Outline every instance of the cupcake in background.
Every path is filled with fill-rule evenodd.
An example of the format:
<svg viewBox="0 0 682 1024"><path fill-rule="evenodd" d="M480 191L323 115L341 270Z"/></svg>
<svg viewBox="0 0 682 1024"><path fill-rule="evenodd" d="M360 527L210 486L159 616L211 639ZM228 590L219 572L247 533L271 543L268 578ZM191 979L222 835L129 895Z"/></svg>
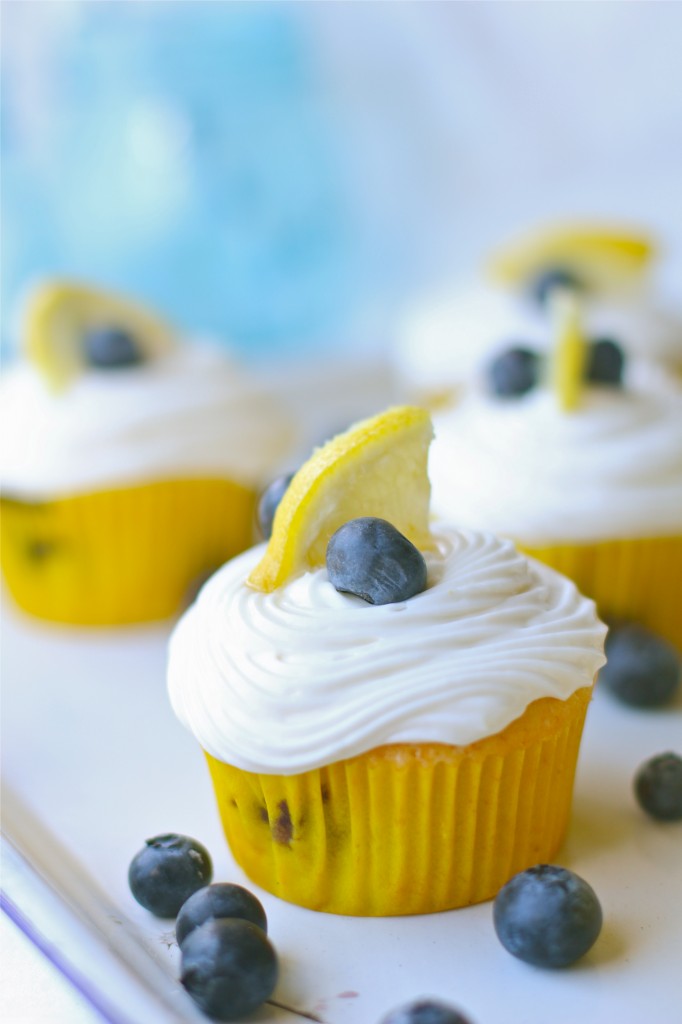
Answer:
<svg viewBox="0 0 682 1024"><path fill-rule="evenodd" d="M8 589L19 607L43 620L80 625L114 625L162 619L179 613L199 579L253 542L254 504L260 488L282 464L296 439L291 419L275 399L216 345L182 339L157 314L122 297L71 281L53 281L36 288L27 301L21 358L4 370L0 390L2 449L0 456L2 567Z"/></svg>
<svg viewBox="0 0 682 1024"><path fill-rule="evenodd" d="M674 348L670 332L667 361L653 358L656 348L651 334L637 333L633 312L651 251L644 240L623 235L561 232L535 237L500 254L494 264L499 278L520 295L533 291L537 300L536 334L522 333L513 319L505 332L500 319L498 351L489 354L481 373L461 389L458 401L434 414L435 437L430 462L434 512L511 537L526 552L570 576L610 620L635 620L682 648L682 619L679 608L679 581L682 576L682 381L671 368ZM610 309L622 313L622 334L615 330L616 319L598 319ZM643 326L655 323L639 308ZM660 334L658 355L664 355Z"/></svg>
<svg viewBox="0 0 682 1024"><path fill-rule="evenodd" d="M270 540L227 563L207 583L175 629L170 646L168 678L172 706L206 753L224 830L235 859L256 884L292 903L331 913L378 916L436 912L492 898L514 873L555 856L568 824L579 741L595 675L603 661L604 628L592 605L567 579L520 554L508 540L430 520L427 456L433 428L425 410L400 406L356 425L317 450L295 475L277 508Z"/></svg>

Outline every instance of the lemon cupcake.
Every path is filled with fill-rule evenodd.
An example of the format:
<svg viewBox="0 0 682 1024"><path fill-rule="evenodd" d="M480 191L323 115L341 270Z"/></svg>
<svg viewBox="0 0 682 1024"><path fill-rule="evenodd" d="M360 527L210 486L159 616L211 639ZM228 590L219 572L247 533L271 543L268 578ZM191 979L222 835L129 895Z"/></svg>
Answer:
<svg viewBox="0 0 682 1024"><path fill-rule="evenodd" d="M234 364L221 348L202 342L183 342L153 313L122 298L68 281L41 286L31 297L26 318L24 356L4 372L0 390L2 449L0 456L3 573L11 595L23 610L50 621L89 625L111 625L161 619L179 612L198 579L251 544L256 493L289 449L294 431L274 399Z"/></svg>
<svg viewBox="0 0 682 1024"><path fill-rule="evenodd" d="M526 552L570 576L608 618L637 620L682 648L682 626L677 597L682 569L682 381L666 362L644 353L655 320L635 300L649 253L644 240L621 235L559 232L544 234L500 253L494 262L498 276L511 290L506 300L508 312L532 283L538 295L533 331L524 331L517 318L495 320L499 349L481 374L461 389L457 401L434 413L435 438L430 465L435 513L512 538Z"/></svg>
<svg viewBox="0 0 682 1024"><path fill-rule="evenodd" d="M320 448L295 476L278 509L270 541L228 562L205 586L174 632L169 648L169 692L176 714L194 733L206 753L224 829L235 859L256 883L284 899L320 911L368 916L435 912L491 898L514 873L555 856L567 826L580 739L594 678L603 661L604 630L590 602L565 578L518 553L511 542L444 524L429 525L429 489L426 465L432 424L423 410L402 406L362 423ZM337 589L324 562L327 543L338 528L365 516L389 520L424 555L427 585L406 599L376 604Z"/></svg>

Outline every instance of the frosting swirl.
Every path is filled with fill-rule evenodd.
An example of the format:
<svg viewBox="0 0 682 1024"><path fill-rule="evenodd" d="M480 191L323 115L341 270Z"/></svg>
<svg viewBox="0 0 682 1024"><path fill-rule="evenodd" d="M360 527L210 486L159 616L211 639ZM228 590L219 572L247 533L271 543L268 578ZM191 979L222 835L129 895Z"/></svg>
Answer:
<svg viewBox="0 0 682 1024"><path fill-rule="evenodd" d="M295 438L292 423L272 393L252 379L217 345L194 341L181 344L162 357L131 369L102 372L85 370L64 393L52 394L39 374L29 363L19 363L4 373L0 393L0 478L3 490L16 496L38 499L105 487L181 477L227 477L248 486L260 484L288 452Z"/></svg>
<svg viewBox="0 0 682 1024"><path fill-rule="evenodd" d="M434 512L535 545L570 540L582 541L676 534L682 531L682 391L673 387L654 386L648 378L644 387L635 380L624 390L589 387L581 397L581 407L570 415L559 411L554 395L540 388L514 400L505 401L473 392L452 410L434 417L435 438L429 454Z"/></svg>
<svg viewBox="0 0 682 1024"><path fill-rule="evenodd" d="M579 594L573 583L518 553L511 542L486 534L439 526L436 532L437 550L427 554L428 588L406 602L376 606L335 590L323 568L299 576L269 595L248 589L243 581L263 552L260 545L228 563L205 585L196 602L178 624L170 641L169 692L174 711L211 755L247 771L293 775L385 744L403 742L467 744L500 731L538 698L549 696L565 699L582 686L590 686L603 661L604 626L597 620L593 603Z"/></svg>

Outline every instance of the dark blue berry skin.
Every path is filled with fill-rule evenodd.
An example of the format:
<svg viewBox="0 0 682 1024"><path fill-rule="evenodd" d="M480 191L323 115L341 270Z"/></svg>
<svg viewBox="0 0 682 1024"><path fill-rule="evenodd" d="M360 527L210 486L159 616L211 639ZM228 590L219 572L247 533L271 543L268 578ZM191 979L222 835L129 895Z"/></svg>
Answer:
<svg viewBox="0 0 682 1024"><path fill-rule="evenodd" d="M236 919L219 919L207 922L192 931L184 941L181 951L181 982L201 1010L216 1020L227 1021L240 1020L263 1004L273 993L278 977L278 963L275 951L262 929L248 921Z"/></svg>
<svg viewBox="0 0 682 1024"><path fill-rule="evenodd" d="M599 683L621 702L634 707L647 708L659 707L670 702L678 689L682 673L681 659L673 646L643 626L635 623L613 625L607 636L605 646L607 663L599 672Z"/></svg>
<svg viewBox="0 0 682 1024"><path fill-rule="evenodd" d="M669 752L653 757L642 765L635 776L634 787L637 800L644 811L652 817L661 821L682 821L682 758L677 754Z"/></svg>
<svg viewBox="0 0 682 1024"><path fill-rule="evenodd" d="M176 921L176 938L180 946L192 931L209 920L221 918L235 918L249 921L267 933L267 920L263 906L253 894L239 885L228 883L219 883L208 886L197 891L183 904Z"/></svg>
<svg viewBox="0 0 682 1024"><path fill-rule="evenodd" d="M588 348L587 359L585 373L587 380L595 384L617 387L622 387L625 359L623 351L617 343L608 338L600 338L592 341Z"/></svg>
<svg viewBox="0 0 682 1024"><path fill-rule="evenodd" d="M131 891L136 900L154 915L164 918L174 918L184 903L193 893L209 884L212 878L212 862L207 850L195 840L183 835L165 834L146 840L146 846L133 858L129 868L128 878Z"/></svg>
<svg viewBox="0 0 682 1024"><path fill-rule="evenodd" d="M537 865L513 877L500 891L495 899L493 909L494 926L501 943L511 954L528 963L543 967L563 967L571 964L581 957L592 947L600 932L602 924L602 911L596 895L591 887L581 878L569 870L554 865Z"/></svg>
<svg viewBox="0 0 682 1024"><path fill-rule="evenodd" d="M569 289L575 291L583 291L585 286L577 274L569 268L557 266L558 267L548 267L536 276L531 283L530 292L531 296L538 305L545 306L552 291L558 288Z"/></svg>
<svg viewBox="0 0 682 1024"><path fill-rule="evenodd" d="M387 520L373 517L360 517L343 524L331 537L327 547L326 560L330 581L338 591L354 594L371 604L379 605L405 601L425 589L427 573L425 560L417 548Z"/></svg>
<svg viewBox="0 0 682 1024"><path fill-rule="evenodd" d="M126 330L116 327L102 327L88 331L85 336L84 343L85 358L88 365L100 369L110 370L131 367L144 361L143 353L134 338Z"/></svg>
<svg viewBox="0 0 682 1024"><path fill-rule="evenodd" d="M490 389L497 397L514 398L522 396L538 385L540 361L537 353L522 347L512 347L499 354L490 364L488 368L488 378Z"/></svg>
<svg viewBox="0 0 682 1024"><path fill-rule="evenodd" d="M429 999L422 999L393 1010L388 1016L382 1019L381 1024L470 1024L469 1020L452 1007L440 1002Z"/></svg>
<svg viewBox="0 0 682 1024"><path fill-rule="evenodd" d="M293 472L281 476L272 481L260 496L257 507L257 521L263 539L268 540L271 536L274 517L277 509L294 475Z"/></svg>

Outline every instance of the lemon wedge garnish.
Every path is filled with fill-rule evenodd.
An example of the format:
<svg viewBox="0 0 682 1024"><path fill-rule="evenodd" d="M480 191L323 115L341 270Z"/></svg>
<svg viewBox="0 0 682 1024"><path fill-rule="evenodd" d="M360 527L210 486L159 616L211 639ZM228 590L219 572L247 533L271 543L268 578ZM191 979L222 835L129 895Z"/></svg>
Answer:
<svg viewBox="0 0 682 1024"><path fill-rule="evenodd" d="M420 549L433 546L429 526L430 487L427 470L428 451L433 432L430 417L424 409L411 406L393 407L357 424L319 448L294 476L275 514L272 533L263 557L248 578L248 585L268 593L303 571L324 565L328 541L334 532L347 521L362 516L373 516L386 519Z"/></svg>
<svg viewBox="0 0 682 1024"><path fill-rule="evenodd" d="M571 271L591 289L608 291L632 285L646 268L654 253L654 244L648 236L615 227L584 224L567 224L547 228L533 232L497 250L488 261L488 270L492 277L503 284L514 287L525 286L535 277L549 268L560 267Z"/></svg>
<svg viewBox="0 0 682 1024"><path fill-rule="evenodd" d="M580 298L574 291L567 289L558 289L550 294L550 313L554 334L554 342L550 362L551 383L562 411L571 412L579 406L582 392L587 351L586 342L581 322L581 305Z"/></svg>
<svg viewBox="0 0 682 1024"><path fill-rule="evenodd" d="M124 297L74 281L54 280L38 286L29 296L25 311L25 328L24 343L27 356L43 375L52 389L58 392L84 369L84 339L88 331L104 327L116 327L129 333L136 341L147 358L153 358L176 344L173 333L169 325L147 308Z"/></svg>

